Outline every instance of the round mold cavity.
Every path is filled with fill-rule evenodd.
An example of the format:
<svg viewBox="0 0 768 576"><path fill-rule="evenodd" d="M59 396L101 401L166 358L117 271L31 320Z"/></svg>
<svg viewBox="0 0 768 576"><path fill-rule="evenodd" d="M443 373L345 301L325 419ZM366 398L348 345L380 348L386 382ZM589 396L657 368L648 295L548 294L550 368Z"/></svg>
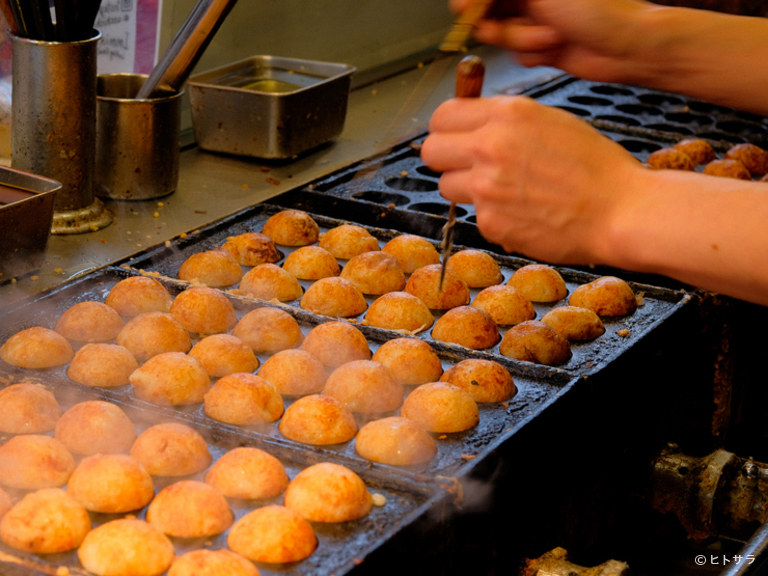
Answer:
<svg viewBox="0 0 768 576"><path fill-rule="evenodd" d="M447 217L449 216L450 204L446 203L432 202L427 202L421 203L412 204L409 208L410 210L432 214L438 216ZM462 218L468 214L467 210L457 205L456 210L456 218Z"/></svg>
<svg viewBox="0 0 768 576"><path fill-rule="evenodd" d="M600 115L595 117L595 120L599 120L621 124L629 126L640 126L641 122L634 118L626 116L620 115Z"/></svg>
<svg viewBox="0 0 768 576"><path fill-rule="evenodd" d="M735 144L744 143L749 140L745 137L733 134L727 134L720 132L705 132L703 133L699 133L697 137L719 141L723 141L730 142Z"/></svg>
<svg viewBox="0 0 768 576"><path fill-rule="evenodd" d="M647 104L660 106L667 105L680 105L684 104L684 99L670 95L653 93L648 93L646 94L642 94L637 97L640 102Z"/></svg>
<svg viewBox="0 0 768 576"><path fill-rule="evenodd" d="M734 112L731 108L725 107L718 105L705 102L696 101L692 102L689 102L688 106L692 111L708 114L729 114Z"/></svg>
<svg viewBox="0 0 768 576"><path fill-rule="evenodd" d="M568 101L573 103L578 104L589 106L609 106L614 102L604 98L600 98L592 96L574 96L568 97Z"/></svg>
<svg viewBox="0 0 768 576"><path fill-rule="evenodd" d="M616 106L616 109L621 112L629 114L641 115L656 116L663 115L664 111L657 107L645 104L621 104Z"/></svg>
<svg viewBox="0 0 768 576"><path fill-rule="evenodd" d="M386 180L385 183L388 187L399 190L410 192L432 192L437 190L439 186L435 182L426 180L408 177L394 177Z"/></svg>
<svg viewBox="0 0 768 576"><path fill-rule="evenodd" d="M652 142L632 139L616 141L631 153L651 153L661 148L660 145Z"/></svg>
<svg viewBox="0 0 768 576"><path fill-rule="evenodd" d="M581 108L574 107L570 106L556 106L556 108L566 111L577 116L583 117L590 116L590 112Z"/></svg>
<svg viewBox="0 0 768 576"><path fill-rule="evenodd" d="M465 221L472 224L476 224L477 223L477 219L475 215L471 215L466 218Z"/></svg>
<svg viewBox="0 0 768 576"><path fill-rule="evenodd" d="M716 124L716 129L735 134L761 135L766 132L766 127L762 125L747 122L737 121L721 121Z"/></svg>
<svg viewBox="0 0 768 576"><path fill-rule="evenodd" d="M408 197L398 194L376 191L364 191L366 192L355 193L352 197L356 199L372 202L378 204L387 205L402 206L409 203L411 201Z"/></svg>
<svg viewBox="0 0 768 576"><path fill-rule="evenodd" d="M740 119L745 121L752 122L760 124L764 123L767 119L765 117L750 113L746 112L734 112L734 115Z"/></svg>
<svg viewBox="0 0 768 576"><path fill-rule="evenodd" d="M631 89L610 85L596 85L589 88L591 92L598 94L605 95L614 96L612 95L621 96L630 96L634 94L634 93Z"/></svg>
<svg viewBox="0 0 768 576"><path fill-rule="evenodd" d="M711 116L699 114L694 114L687 112L670 112L665 115L665 119L672 122L694 125L695 126L707 126L712 124L714 120Z"/></svg>
<svg viewBox="0 0 768 576"><path fill-rule="evenodd" d="M420 166L416 168L416 172L424 176L435 178L439 178L441 175L441 173L435 171L426 166Z"/></svg>
<svg viewBox="0 0 768 576"><path fill-rule="evenodd" d="M645 126L645 128L652 130L668 132L673 132L681 134L689 135L693 135L695 133L692 129L678 125L675 125L663 123L656 123L654 124L650 124Z"/></svg>

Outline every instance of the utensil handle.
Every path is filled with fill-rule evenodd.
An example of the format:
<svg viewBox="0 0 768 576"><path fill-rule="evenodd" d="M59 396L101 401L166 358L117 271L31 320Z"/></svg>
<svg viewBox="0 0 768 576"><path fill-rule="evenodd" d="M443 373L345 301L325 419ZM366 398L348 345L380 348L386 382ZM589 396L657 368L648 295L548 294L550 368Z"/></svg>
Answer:
<svg viewBox="0 0 768 576"><path fill-rule="evenodd" d="M20 29L14 11L12 7L11 0L0 0L0 8L8 26L8 28L13 35L18 36L20 33Z"/></svg>
<svg viewBox="0 0 768 576"><path fill-rule="evenodd" d="M456 84L456 96L460 98L475 98L480 97L482 90L485 73L485 65L482 59L474 55L470 55L463 58L459 63L457 67Z"/></svg>

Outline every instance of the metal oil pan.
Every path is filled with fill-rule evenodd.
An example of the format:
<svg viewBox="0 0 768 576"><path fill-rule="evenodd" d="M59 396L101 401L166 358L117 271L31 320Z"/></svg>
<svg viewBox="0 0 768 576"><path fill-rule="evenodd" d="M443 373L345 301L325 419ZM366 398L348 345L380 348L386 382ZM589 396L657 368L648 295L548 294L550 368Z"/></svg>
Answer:
<svg viewBox="0 0 768 576"><path fill-rule="evenodd" d="M63 187L59 182L10 168L0 167L0 236L0 281L15 276L21 275L37 268L41 263L51 230L56 193Z"/></svg>
<svg viewBox="0 0 768 576"><path fill-rule="evenodd" d="M269 159L286 159L316 147L338 136L344 128L352 73L356 70L350 65L271 56L254 56L249 58L193 76L189 83L193 127L198 145L204 150Z"/></svg>

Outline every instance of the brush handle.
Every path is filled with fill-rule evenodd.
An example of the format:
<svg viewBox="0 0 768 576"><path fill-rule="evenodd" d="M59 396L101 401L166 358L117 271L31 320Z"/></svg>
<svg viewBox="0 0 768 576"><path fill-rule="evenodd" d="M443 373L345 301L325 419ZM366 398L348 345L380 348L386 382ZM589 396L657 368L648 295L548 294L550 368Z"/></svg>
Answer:
<svg viewBox="0 0 768 576"><path fill-rule="evenodd" d="M456 85L456 97L463 98L475 98L480 97L482 90L485 73L485 65L482 59L476 56L470 55L463 58L457 66Z"/></svg>

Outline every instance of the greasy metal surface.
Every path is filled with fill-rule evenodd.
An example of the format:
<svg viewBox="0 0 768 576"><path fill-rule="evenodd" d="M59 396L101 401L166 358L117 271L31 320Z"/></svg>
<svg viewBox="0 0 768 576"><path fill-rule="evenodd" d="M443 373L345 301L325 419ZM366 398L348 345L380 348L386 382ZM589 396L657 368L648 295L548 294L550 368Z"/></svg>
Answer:
<svg viewBox="0 0 768 576"><path fill-rule="evenodd" d="M205 150L270 159L286 159L314 148L336 137L342 132L346 117L351 78L355 68L349 65L271 56L255 56L200 74L190 78L189 87L193 125L197 144Z"/></svg>
<svg viewBox="0 0 768 576"><path fill-rule="evenodd" d="M373 508L370 514L359 520L333 524L312 523L319 542L316 552L306 560L280 566L257 564L261 574L353 574L359 561L386 542L418 521L439 522L452 505L452 496L434 483L426 483L412 477L399 476L368 468L360 463L307 449L296 450L231 426L206 425L186 417L185 412L136 402L131 398L107 389L97 389L62 380L49 373L24 376L29 380L44 384L54 393L62 409L66 410L77 403L90 400L101 400L116 404L127 413L139 434L154 424L172 422L185 424L197 430L206 440L214 462L229 450L241 446L253 446L266 451L280 460L291 479L306 467L319 462L333 461L351 468L361 476L372 493L382 494L386 499L385 506ZM1 552L39 564L39 571L63 566L82 571L76 551L55 554L37 555L20 552L0 543ZM171 538L177 555L200 548L226 548L227 531L220 535L206 538ZM270 499L254 500L227 499L236 520L258 507L283 503L283 494ZM202 473L180 477L153 477L156 492L172 483L183 480L203 480ZM90 513L93 527L126 514L110 514ZM4 488L16 500L27 492L19 489ZM0 388L19 379L19 375L0 381ZM146 507L132 515L145 519ZM0 573L8 566L0 554ZM4 444L11 436L4 433L0 438ZM83 458L75 454L77 463Z"/></svg>
<svg viewBox="0 0 768 576"><path fill-rule="evenodd" d="M52 222L55 197L62 187L59 182L8 168L0 167L0 242L0 282L7 278L33 270L42 261L44 251L48 242Z"/></svg>

